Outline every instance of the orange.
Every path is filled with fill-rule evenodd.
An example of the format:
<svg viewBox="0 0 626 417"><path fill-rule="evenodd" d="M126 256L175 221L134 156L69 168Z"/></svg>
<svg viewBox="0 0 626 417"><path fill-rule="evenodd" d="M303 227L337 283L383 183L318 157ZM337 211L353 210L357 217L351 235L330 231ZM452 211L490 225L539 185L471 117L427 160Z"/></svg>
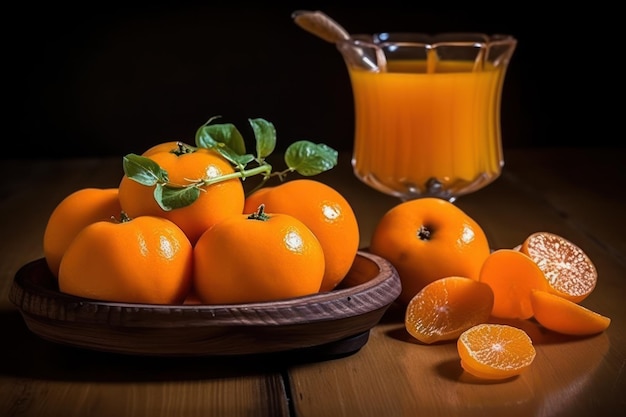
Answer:
<svg viewBox="0 0 626 417"><path fill-rule="evenodd" d="M534 360L536 352L531 339L523 330L512 326L500 324L480 324L470 328L461 334L457 341L457 348L461 361L461 365L464 370L477 377L485 379L503 379L512 377L520 374L530 366Z"/></svg>
<svg viewBox="0 0 626 417"><path fill-rule="evenodd" d="M159 143L151 147L143 152L142 155L147 157L153 155L157 153L165 152L174 153L189 153L193 152L197 148L193 146L181 141L170 141L168 142Z"/></svg>
<svg viewBox="0 0 626 417"><path fill-rule="evenodd" d="M290 215L279 213L265 213L262 206L258 211L250 215L234 215L220 222L209 229L200 237L194 249L194 289L199 301L208 304L228 304L273 301L314 294L318 292L323 278L325 265L323 249L313 232L301 221Z"/></svg>
<svg viewBox="0 0 626 417"><path fill-rule="evenodd" d="M79 232L67 249L62 259L59 272L59 288L62 292L81 297L106 301L157 304L179 304L183 302L191 287L193 261L193 249L188 239L181 229L171 221L160 217L144 216L130 219L123 215L121 221L103 221L92 223Z"/></svg>
<svg viewBox="0 0 626 417"><path fill-rule="evenodd" d="M48 219L43 238L43 252L48 266L52 274L57 278L61 260L67 248L78 232L88 225L97 221L104 221L120 215L121 211L117 188L85 188L73 192L64 198L55 208Z"/></svg>
<svg viewBox="0 0 626 417"><path fill-rule="evenodd" d="M574 302L555 294L543 291L536 290L531 293L531 300L533 307L535 320L548 329L564 334L582 336L599 333L607 329L610 324L611 319L586 308Z"/></svg>
<svg viewBox="0 0 626 417"><path fill-rule="evenodd" d="M594 264L582 249L570 241L558 235L547 232L536 232L526 237L519 250L531 258L543 272L549 284L548 291L574 302L579 303L593 291L596 285L598 275Z"/></svg>
<svg viewBox="0 0 626 417"><path fill-rule="evenodd" d="M389 260L397 270L402 284L402 289L398 301L405 305L424 287L435 280L449 276L460 276L478 280L480 269L490 250L487 238L481 226L461 209L447 200L427 197L403 202L388 210L379 221L373 233L369 250L373 253Z"/></svg>
<svg viewBox="0 0 626 417"><path fill-rule="evenodd" d="M119 186L119 198L122 209L131 217L146 215L164 217L176 223L185 233L193 245L202 233L212 225L233 214L242 214L245 196L243 186L239 178L235 178L202 187L201 191L197 200L187 206L166 211L160 207L154 197L155 186L142 185L125 175L122 179ZM170 183L182 186L187 185L194 181L213 178L235 172L233 166L224 158L215 151L200 148L186 149L190 152L169 152L167 146L156 145L156 150L150 151L147 157L157 163L161 168L167 172Z"/></svg>
<svg viewBox="0 0 626 417"><path fill-rule="evenodd" d="M413 337L426 344L458 338L462 332L475 325L487 322L490 316L493 305L494 298L492 290L488 285L466 277L446 277L434 281L427 285L414 296L407 306L405 316L405 328Z"/></svg>
<svg viewBox="0 0 626 417"><path fill-rule="evenodd" d="M275 190L276 186L264 186L264 187L257 189L253 192L247 196L244 205L244 214L248 214L256 212L261 204L264 204L266 208L267 198L271 191Z"/></svg>
<svg viewBox="0 0 626 417"><path fill-rule="evenodd" d="M533 316L533 309L530 298L533 289L547 290L547 282L543 273L535 263L526 255L513 249L500 249L491 253L484 262L480 272L480 281L489 285L494 292L494 303L492 314L496 318L519 319L527 319Z"/></svg>
<svg viewBox="0 0 626 417"><path fill-rule="evenodd" d="M323 248L326 266L320 291L329 291L333 289L341 282L348 272L356 256L360 242L359 225L355 214L350 204L337 190L322 182L310 179L297 179L286 182L274 187L268 187L262 188L247 197L244 206L244 213L254 213L260 205L264 203L266 212L288 214L302 221L315 235Z"/></svg>

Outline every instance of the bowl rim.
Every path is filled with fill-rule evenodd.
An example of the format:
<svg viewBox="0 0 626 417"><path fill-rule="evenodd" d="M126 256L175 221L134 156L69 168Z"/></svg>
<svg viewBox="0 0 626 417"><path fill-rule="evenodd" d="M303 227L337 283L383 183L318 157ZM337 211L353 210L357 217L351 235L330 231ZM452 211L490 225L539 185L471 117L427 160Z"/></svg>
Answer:
<svg viewBox="0 0 626 417"><path fill-rule="evenodd" d="M194 326L278 326L346 319L387 307L399 296L401 289L400 279L396 270L390 262L379 256L360 249L355 257L355 262L371 262L378 268L378 272L373 278L354 286L335 289L331 291L277 301L236 304L188 304L162 305L99 301L65 294L41 283L55 283L43 257L23 265L16 274L9 293L9 298L22 314L46 320L91 324L103 324L126 327L171 327L183 324L187 327Z"/></svg>

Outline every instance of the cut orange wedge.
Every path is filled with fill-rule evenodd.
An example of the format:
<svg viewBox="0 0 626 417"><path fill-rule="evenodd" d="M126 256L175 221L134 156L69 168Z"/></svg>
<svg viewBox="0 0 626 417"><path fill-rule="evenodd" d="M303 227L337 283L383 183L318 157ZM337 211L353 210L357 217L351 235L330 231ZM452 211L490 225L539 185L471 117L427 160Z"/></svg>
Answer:
<svg viewBox="0 0 626 417"><path fill-rule="evenodd" d="M435 280L423 288L410 300L405 313L405 326L408 333L421 342L428 344L441 341L457 339L461 333L473 326L488 321L493 307L494 297L492 290L487 284L465 277L452 276Z"/></svg>
<svg viewBox="0 0 626 417"><path fill-rule="evenodd" d="M500 324L479 324L463 332L458 339L457 348L461 361L462 368L469 373L477 377L485 379L504 379L519 375L531 365L536 355L535 349L529 336L521 328Z"/></svg>
<svg viewBox="0 0 626 417"><path fill-rule="evenodd" d="M480 272L479 281L488 284L494 293L494 303L492 314L496 318L517 319L527 319L533 317L533 310L530 299L531 291L535 289L547 290L547 282L543 272L531 258L523 253L512 249L500 249L491 253L484 262Z"/></svg>
<svg viewBox="0 0 626 417"><path fill-rule="evenodd" d="M611 319L586 308L581 305L549 292L534 290L531 295L531 300L533 307L535 320L547 329L564 334L582 336L600 333L609 327Z"/></svg>
<svg viewBox="0 0 626 417"><path fill-rule="evenodd" d="M535 232L527 237L521 246L520 251L530 257L539 267L543 272L549 285L549 291L574 302L579 303L589 295L595 287L597 280L597 272L593 263L582 249L570 241L558 235L547 232Z"/></svg>

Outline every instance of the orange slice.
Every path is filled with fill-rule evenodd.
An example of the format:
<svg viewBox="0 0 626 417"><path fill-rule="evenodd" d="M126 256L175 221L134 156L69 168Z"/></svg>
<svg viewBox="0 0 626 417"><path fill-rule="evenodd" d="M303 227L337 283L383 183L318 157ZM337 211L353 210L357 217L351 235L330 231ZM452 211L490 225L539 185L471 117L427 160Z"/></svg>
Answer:
<svg viewBox="0 0 626 417"><path fill-rule="evenodd" d="M458 338L462 332L477 324L487 322L490 316L494 300L493 292L487 284L465 277L452 276L435 280L420 290L410 301L405 312L405 326L408 333L421 342L428 344L440 341L451 340Z"/></svg>
<svg viewBox="0 0 626 417"><path fill-rule="evenodd" d="M535 320L547 329L564 334L581 336L599 333L607 329L610 324L611 319L586 308L574 302L554 294L548 292L536 290L532 292L531 299L533 307Z"/></svg>
<svg viewBox="0 0 626 417"><path fill-rule="evenodd" d="M522 244L520 251L530 257L539 267L545 275L549 285L549 291L574 302L579 303L589 295L596 286L597 278L597 271L593 263L581 248L565 238L549 232L537 232L528 236Z"/></svg>
<svg viewBox="0 0 626 417"><path fill-rule="evenodd" d="M494 292L494 304L492 312L492 316L499 318L516 319L527 319L533 317L533 310L530 298L533 289L546 290L548 285L544 274L535 262L528 256L521 252L511 249L500 249L491 253L484 262L479 275L479 281L488 284Z"/></svg>
<svg viewBox="0 0 626 417"><path fill-rule="evenodd" d="M457 348L461 361L461 365L464 370L477 377L485 379L503 379L512 377L520 374L531 365L536 355L535 349L529 336L521 329L512 326L500 324L479 324L467 330L461 334L457 342Z"/></svg>

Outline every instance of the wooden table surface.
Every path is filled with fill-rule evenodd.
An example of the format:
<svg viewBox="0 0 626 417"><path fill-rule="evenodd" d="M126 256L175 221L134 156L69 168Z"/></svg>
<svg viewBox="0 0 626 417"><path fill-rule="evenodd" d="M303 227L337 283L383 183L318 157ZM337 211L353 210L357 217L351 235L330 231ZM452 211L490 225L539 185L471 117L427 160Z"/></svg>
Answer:
<svg viewBox="0 0 626 417"><path fill-rule="evenodd" d="M372 329L367 344L351 355L330 360L285 363L252 358L219 361L212 358L160 358L127 356L91 351L49 343L29 331L8 295L16 271L27 262L42 257L42 237L48 215L62 198L78 188L117 186L122 174L121 158L66 160L7 160L0 163L2 194L0 201L0 326L3 335L0 353L0 416L122 417L127 416L252 416L256 417L395 416L622 416L626 408L626 201L622 188L626 182L626 150L622 149L514 149L506 151L503 176L486 188L455 202L483 226L493 248L513 248L534 231L550 231L566 237L584 249L596 265L599 275L596 290L581 304L613 319L607 332L588 338L566 337L542 330L531 321L515 323L529 332L538 351L531 369L514 379L496 383L479 382L462 372L454 343L422 345L410 338L403 325L403 310L394 303L377 326ZM317 178L337 188L352 204L361 226L361 247L366 248L377 220L398 201L367 188L352 176L348 155L341 155L339 166Z"/></svg>

